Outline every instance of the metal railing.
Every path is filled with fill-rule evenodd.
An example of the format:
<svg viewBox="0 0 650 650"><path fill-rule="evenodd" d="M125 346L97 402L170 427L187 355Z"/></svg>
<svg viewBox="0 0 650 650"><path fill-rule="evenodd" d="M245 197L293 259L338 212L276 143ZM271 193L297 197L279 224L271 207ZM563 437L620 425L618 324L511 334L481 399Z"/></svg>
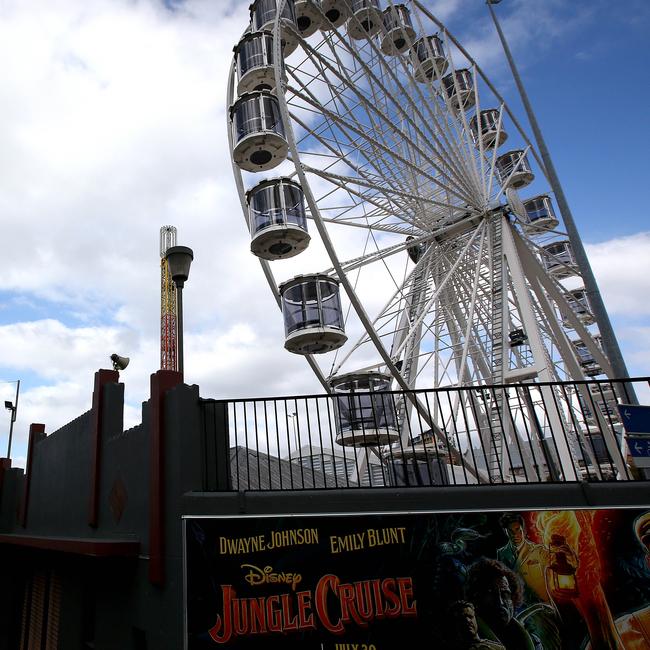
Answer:
<svg viewBox="0 0 650 650"><path fill-rule="evenodd" d="M630 387L650 402L650 377L621 380L602 380L441 388L423 391L357 392L352 393L230 400L201 400L204 416L204 456L207 490L294 490L371 487L403 487L549 483L587 481L630 481L641 477L628 454L618 406L629 402Z"/></svg>

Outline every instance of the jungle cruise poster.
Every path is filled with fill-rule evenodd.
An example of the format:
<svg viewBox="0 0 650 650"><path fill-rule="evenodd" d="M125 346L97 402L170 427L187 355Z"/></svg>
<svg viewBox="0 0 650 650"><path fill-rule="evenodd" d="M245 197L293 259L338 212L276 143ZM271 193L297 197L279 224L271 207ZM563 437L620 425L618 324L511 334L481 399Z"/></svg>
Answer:
<svg viewBox="0 0 650 650"><path fill-rule="evenodd" d="M394 650L409 644L445 650L597 650L650 648L650 506L647 510L623 509L340 515L257 517L189 517L184 519L185 591L185 647L189 650L228 648L272 648L328 650Z"/></svg>

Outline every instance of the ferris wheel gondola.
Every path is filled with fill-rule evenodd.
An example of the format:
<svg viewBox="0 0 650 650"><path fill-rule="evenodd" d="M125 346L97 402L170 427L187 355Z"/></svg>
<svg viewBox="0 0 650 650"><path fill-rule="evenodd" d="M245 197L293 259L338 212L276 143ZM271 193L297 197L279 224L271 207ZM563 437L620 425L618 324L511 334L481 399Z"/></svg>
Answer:
<svg viewBox="0 0 650 650"><path fill-rule="evenodd" d="M383 3L376 0L323 0L319 3L297 3L299 17L308 9L318 15L320 31L301 33L292 0L267 0L263 7L275 9L250 27L272 31L272 56L264 60L274 68L274 91L254 90L238 97L238 65L232 67L229 96L231 121L229 127L235 176L253 243L250 248L261 257L266 277L284 313L287 350L306 355L324 387L331 392L338 379L369 372L392 378L392 387L406 391L437 386L498 385L514 381L548 381L585 378L584 351L571 343L577 336L602 372L611 377L611 366L588 328L591 324L575 310L576 299L561 282L580 273L553 209L541 158L505 102L462 46L421 2ZM281 210L277 229L269 225L277 215L250 216L251 188L272 187L274 183L298 188L304 197L306 221L293 223ZM493 420L495 409L486 407L475 417L487 419L499 440L490 453L503 454L516 432ZM396 406L397 429L414 411L424 418L416 393L407 392L407 399ZM459 397L451 412L441 409L425 422L432 436L443 430L461 404ZM249 174L281 166L282 177L261 183ZM572 407L570 403L549 415L548 427L565 428L561 420ZM570 475L570 441L559 442L559 454ZM279 232L295 231L302 239L293 247ZM276 272L284 281L279 284L269 260L286 259ZM344 443L363 447L354 436L342 436ZM392 441L376 438L375 448L390 447ZM380 384L369 382L368 391L381 392ZM507 138L513 149L499 151ZM273 112L271 123L265 121L267 107ZM531 185L531 196L518 196ZM504 391L494 401L509 399Z"/></svg>

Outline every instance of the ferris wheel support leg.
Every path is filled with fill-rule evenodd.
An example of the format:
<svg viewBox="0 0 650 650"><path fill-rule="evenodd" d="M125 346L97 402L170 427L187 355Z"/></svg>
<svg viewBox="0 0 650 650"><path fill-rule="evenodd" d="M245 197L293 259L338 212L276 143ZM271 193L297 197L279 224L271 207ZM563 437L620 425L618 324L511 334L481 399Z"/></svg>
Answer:
<svg viewBox="0 0 650 650"><path fill-rule="evenodd" d="M502 478L507 475L510 467L503 465L507 457L502 454L500 449L503 438L501 431L495 432L494 427L490 420L490 413L484 405L471 400L471 392L458 391L454 397L452 409L452 418L455 422L458 418L459 408L471 409L475 416L477 429L479 433L481 448L488 470L489 482L502 482ZM465 321L457 305L452 305L449 315L445 317L448 332L451 339L454 352L453 356L459 385L463 385L464 377L463 373L464 367L461 357L458 352L462 345L460 334ZM490 372L487 362L483 357L474 358L484 377L490 377Z"/></svg>
<svg viewBox="0 0 650 650"><path fill-rule="evenodd" d="M570 324L604 372L610 379L614 378L614 371L609 362L564 297L518 235L515 239L515 245L527 274L543 308L548 311L546 315L565 362L572 378L577 381L584 378L582 371L575 360L571 345L555 319L548 317L554 312L542 290L546 291L549 297L555 301L561 309L563 316ZM609 453L615 464L617 471L621 477L628 476L629 472L623 461L620 450L609 425L600 410L596 409L595 414ZM591 396L585 385L578 385L578 390L585 404L591 403ZM631 468L636 469L632 458L627 458ZM587 445L588 452L591 445Z"/></svg>
<svg viewBox="0 0 650 650"><path fill-rule="evenodd" d="M601 335L604 349L610 361L617 379L629 378L628 371L601 295L560 181L556 171L544 138L505 37L490 0L487 0L487 4L527 115L542 159L545 173L555 195L572 248L584 282L585 290ZM633 404L638 404L638 400L632 384L625 384L627 399Z"/></svg>
<svg viewBox="0 0 650 650"><path fill-rule="evenodd" d="M556 302L562 313L563 318L567 320L571 326L576 332L596 361L601 367L606 375L611 379L615 378L615 371L608 359L599 348L562 293L548 276L538 261L524 243L518 235L515 242L519 257L529 277L535 277L551 298ZM578 381L583 378L582 371L573 378Z"/></svg>
<svg viewBox="0 0 650 650"><path fill-rule="evenodd" d="M528 272L527 276L536 295L561 354L570 376L575 380L580 380L584 379L582 371L576 359L570 342L554 315L553 309L546 295L542 289L542 282L545 278L539 276L540 268L525 264L530 260L525 258L521 262ZM624 463L622 455L610 426L599 409L595 409L595 415L609 454L620 477L627 477L629 473ZM602 473L591 444L583 445L597 475L602 479ZM586 405L591 402L591 397L587 386L578 384L576 388ZM574 424L576 436L581 436L582 434L578 426Z"/></svg>
<svg viewBox="0 0 650 650"><path fill-rule="evenodd" d="M536 317L531 298L514 242L510 224L503 215L502 231L504 255L509 268L512 284L521 312L522 323L526 332L539 378L543 382L550 382L554 380ZM560 433L565 430L562 420L551 386L541 386L541 392L542 398L545 404L550 427L557 450L564 480L569 481L578 481L578 476L574 462L575 455L571 453L568 438Z"/></svg>
<svg viewBox="0 0 650 650"><path fill-rule="evenodd" d="M361 484L361 480L366 471L370 477L368 469L369 462L368 451L365 449L355 449L356 460L354 469L349 478L350 482Z"/></svg>
<svg viewBox="0 0 650 650"><path fill-rule="evenodd" d="M576 360L568 338L554 316L552 308L539 283L531 279L531 286L547 319L547 323L554 337L570 376L576 379L582 379L582 372ZM612 459L616 462L620 455L615 441L612 450L610 438L614 439L608 426L604 426L601 430ZM586 452L592 465L600 480L603 478L599 465L591 444L580 445ZM576 387L586 401L585 403L589 403L589 394L585 385ZM571 421L574 425L574 434L578 439L583 435L571 417ZM571 405L567 402L567 406L570 410ZM619 473L621 468L618 468Z"/></svg>

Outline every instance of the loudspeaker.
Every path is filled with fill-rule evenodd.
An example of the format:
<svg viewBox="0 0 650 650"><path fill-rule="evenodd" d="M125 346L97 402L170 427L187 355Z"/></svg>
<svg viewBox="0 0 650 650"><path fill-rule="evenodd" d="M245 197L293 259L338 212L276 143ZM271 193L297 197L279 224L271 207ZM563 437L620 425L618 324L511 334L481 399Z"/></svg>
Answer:
<svg viewBox="0 0 650 650"><path fill-rule="evenodd" d="M113 369L119 371L123 370L129 365L130 358L126 357L119 356L118 354L112 354L110 358L113 363Z"/></svg>

